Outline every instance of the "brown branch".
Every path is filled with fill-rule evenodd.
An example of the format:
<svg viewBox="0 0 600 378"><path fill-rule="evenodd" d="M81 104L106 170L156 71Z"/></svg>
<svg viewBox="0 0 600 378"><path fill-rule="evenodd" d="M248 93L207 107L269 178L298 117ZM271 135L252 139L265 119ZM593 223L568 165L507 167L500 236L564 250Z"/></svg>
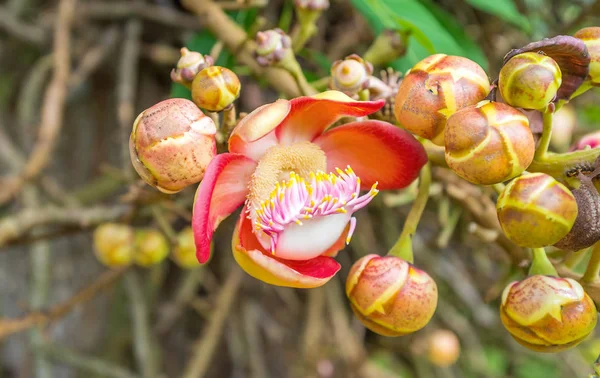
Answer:
<svg viewBox="0 0 600 378"><path fill-rule="evenodd" d="M12 334L18 333L36 326L45 326L63 317L71 311L77 306L88 301L105 289L109 287L119 279L128 268L114 270L108 270L103 273L92 283L78 292L68 300L46 311L38 311L32 312L22 317L13 319L0 318L0 341Z"/></svg>
<svg viewBox="0 0 600 378"><path fill-rule="evenodd" d="M208 0L182 0L183 5L198 15L203 25L220 41L224 44L226 48L234 54L240 63L247 66L253 74L266 78L272 87L283 94L288 97L296 97L302 95L293 77L284 70L270 67L268 68L261 67L256 61L253 54L256 48L255 42L249 39L245 31L238 25L216 4Z"/></svg>
<svg viewBox="0 0 600 378"><path fill-rule="evenodd" d="M77 8L78 13L91 18L107 20L124 19L135 17L162 24L167 26L188 29L200 29L201 25L196 17L184 13L167 7L150 4L146 2L134 2L129 0L116 2L114 1L97 1L80 4Z"/></svg>
<svg viewBox="0 0 600 378"><path fill-rule="evenodd" d="M223 327L233 305L244 274L241 270L236 267L229 273L228 277L219 294L213 311L200 339L196 342L192 355L184 371L183 378L200 378L205 375L210 365L210 362L218 345Z"/></svg>
<svg viewBox="0 0 600 378"><path fill-rule="evenodd" d="M38 176L42 169L46 167L49 162L57 141L57 137L62 127L67 90L70 71L70 29L74 14L76 0L62 0L59 4L59 12L54 35L54 69L53 78L46 92L41 117L41 121L38 133L38 139L22 171L18 176L4 179L5 183L4 189L0 194L0 204L4 203L20 191L26 182Z"/></svg>
<svg viewBox="0 0 600 378"><path fill-rule="evenodd" d="M67 208L49 207L33 209L31 208L22 210L18 213L0 220L0 246L6 245L10 241L17 239L25 235L31 230L37 227L47 225L76 226L84 228L108 221L113 221L118 219L130 211L131 206L125 205L115 205L111 207L98 206L87 208Z"/></svg>

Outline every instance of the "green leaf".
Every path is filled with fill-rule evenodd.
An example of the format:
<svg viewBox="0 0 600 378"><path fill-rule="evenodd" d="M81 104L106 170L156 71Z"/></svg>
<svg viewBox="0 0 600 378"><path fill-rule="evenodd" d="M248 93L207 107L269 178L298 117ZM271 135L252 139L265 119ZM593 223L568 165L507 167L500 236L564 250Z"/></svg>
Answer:
<svg viewBox="0 0 600 378"><path fill-rule="evenodd" d="M531 25L528 19L518 11L513 0L466 0L470 5L483 11L496 16L503 20L521 28L523 30L527 32L531 32Z"/></svg>
<svg viewBox="0 0 600 378"><path fill-rule="evenodd" d="M446 29L460 45L464 50L468 52L468 57L480 65L486 71L489 63L487 58L480 47L466 34L462 25L460 25L452 15L439 7L430 0L420 0L436 18L440 24L446 28Z"/></svg>
<svg viewBox="0 0 600 378"><path fill-rule="evenodd" d="M427 6L417 0L351 0L354 5L366 19L377 35L385 28L411 30L411 35L405 56L394 62L391 66L400 71L405 71L413 66L417 62L434 53L442 53L453 55L463 56L479 62L485 62L483 55L473 42L460 30L460 26L453 20L454 24L443 21L449 15L445 14L441 17L436 16L441 10L432 3Z"/></svg>

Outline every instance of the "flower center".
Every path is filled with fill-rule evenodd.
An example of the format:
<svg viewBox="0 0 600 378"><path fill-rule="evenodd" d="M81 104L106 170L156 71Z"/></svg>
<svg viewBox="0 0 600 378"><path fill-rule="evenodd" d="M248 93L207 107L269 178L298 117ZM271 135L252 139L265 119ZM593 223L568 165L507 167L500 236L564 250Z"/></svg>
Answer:
<svg viewBox="0 0 600 378"><path fill-rule="evenodd" d="M300 142L287 146L276 145L268 149L259 161L256 169L252 176L249 186L248 202L251 207L258 208L261 202L268 199L270 195L277 183L288 179L290 172L294 172L300 177L304 179L308 179L311 172L322 171L326 171L326 157L324 152L315 144L308 142Z"/></svg>
<svg viewBox="0 0 600 378"><path fill-rule="evenodd" d="M257 236L263 245L269 242L271 252L283 258L292 259L309 259L324 253L341 236L350 221L350 226L346 239L348 244L354 230L356 221L352 213L367 205L378 192L375 183L369 192L360 196L360 180L348 165L345 172L338 168L336 174L319 171L309 174L308 180L293 172L290 173L288 182L276 183L275 189L271 191L269 198L262 201L259 206L254 208L255 216L251 216Z"/></svg>

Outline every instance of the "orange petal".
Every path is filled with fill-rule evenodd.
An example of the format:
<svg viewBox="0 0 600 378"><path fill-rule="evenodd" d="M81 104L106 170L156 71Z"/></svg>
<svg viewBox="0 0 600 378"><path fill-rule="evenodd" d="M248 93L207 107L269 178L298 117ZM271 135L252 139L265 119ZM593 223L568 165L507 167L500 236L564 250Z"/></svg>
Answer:
<svg viewBox="0 0 600 378"><path fill-rule="evenodd" d="M204 263L210 258L210 244L213 233L221 221L227 217L244 202L248 189L248 183L257 163L242 155L225 153L216 156L208 166L203 180L200 184L196 193L192 220L197 258L200 263Z"/></svg>
<svg viewBox="0 0 600 378"><path fill-rule="evenodd" d="M368 189L377 181L379 189L395 189L405 187L417 178L420 170L427 161L427 155L422 145L408 132L386 122L371 120L351 123L330 129L312 142L320 146L327 156L327 171L335 171L335 167L343 169L349 164L360 179L363 189Z"/></svg>
<svg viewBox="0 0 600 378"><path fill-rule="evenodd" d="M252 225L244 209L235 228L232 240L232 249L235 259L243 270L253 277L272 285L299 288L313 288L321 286L334 276L341 267L335 260L330 257L320 256L306 261L295 261L280 259L275 257L264 249L252 231Z"/></svg>
<svg viewBox="0 0 600 378"><path fill-rule="evenodd" d="M330 126L341 118L346 116L361 117L372 113L380 109L385 104L385 100L371 101L357 101L338 91L327 91L311 97L301 97L291 100L291 110L289 114L281 124L275 131L280 143L287 145L301 141L311 141L320 135Z"/></svg>

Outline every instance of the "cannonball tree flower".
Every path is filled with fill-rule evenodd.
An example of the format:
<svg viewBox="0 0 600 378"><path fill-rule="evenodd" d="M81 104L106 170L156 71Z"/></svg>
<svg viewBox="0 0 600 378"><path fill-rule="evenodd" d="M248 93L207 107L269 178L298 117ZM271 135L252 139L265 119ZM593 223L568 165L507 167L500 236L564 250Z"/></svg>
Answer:
<svg viewBox="0 0 600 378"><path fill-rule="evenodd" d="M362 117L381 109L385 100L359 102L338 91L329 91L314 96L278 101L262 106L242 119L233 131L229 140L229 152L218 155L213 159L197 191L192 222L198 259L202 263L208 261L212 236L219 223L240 206L244 205L234 232L232 246L235 259L246 272L256 278L274 285L307 288L324 285L341 267L332 257L349 242L357 222L351 214L365 206L380 189L393 189L406 187L415 179L427 159L424 149L411 134L386 122L370 120L350 123L329 128L343 117Z"/></svg>

